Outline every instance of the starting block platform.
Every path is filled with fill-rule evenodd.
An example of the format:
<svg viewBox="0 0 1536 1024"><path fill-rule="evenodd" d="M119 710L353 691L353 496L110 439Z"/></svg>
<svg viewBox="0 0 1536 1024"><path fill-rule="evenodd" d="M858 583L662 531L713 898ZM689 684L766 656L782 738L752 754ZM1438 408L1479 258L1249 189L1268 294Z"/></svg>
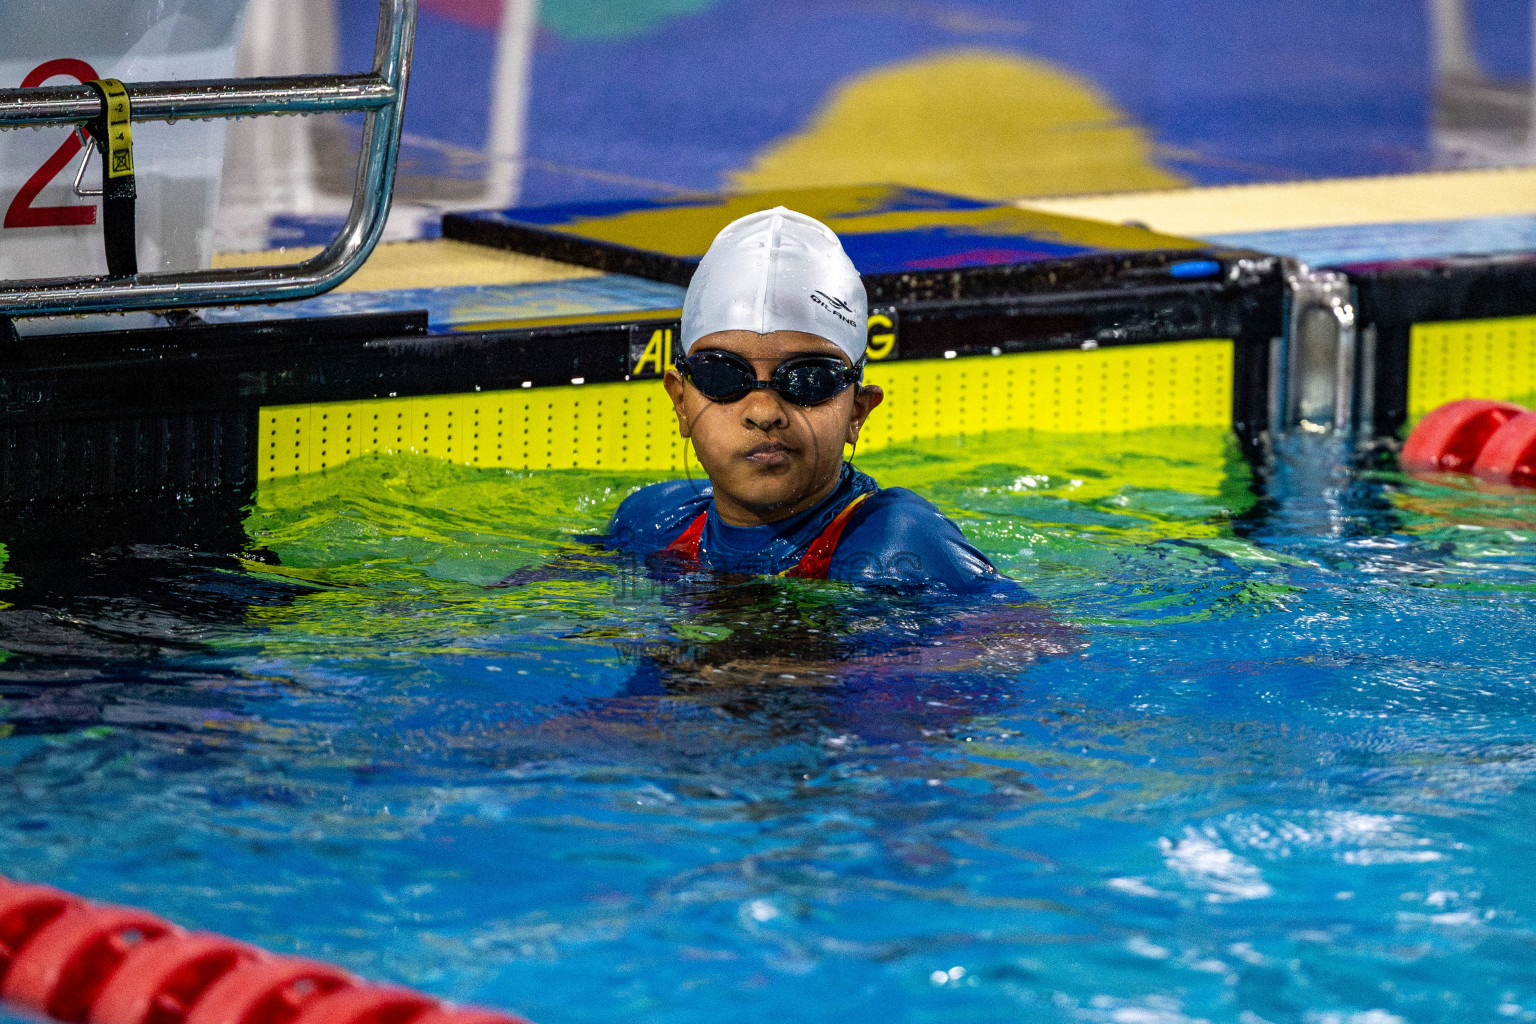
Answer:
<svg viewBox="0 0 1536 1024"><path fill-rule="evenodd" d="M685 285L720 227L746 214L781 205L820 219L835 231L864 278L872 301L980 297L1056 285L1063 276L1087 283L1111 281L1131 272L1174 279L1215 277L1213 269L1201 266L1220 247L1139 227L1055 214L896 185L871 185L589 203L450 214L443 219L443 236L587 267Z"/></svg>
<svg viewBox="0 0 1536 1024"><path fill-rule="evenodd" d="M1314 370L1332 373L1335 392L1352 396L1351 422L1380 436L1393 436L1443 402L1470 397L1531 401L1536 392L1536 169L1518 167L1480 170L1028 201L1029 208L1077 216L1141 220L1163 231L1188 233L1219 244L1253 246L1317 268L1337 301L1347 305L1352 321L1342 337L1314 339ZM1307 348L1294 315L1287 325L1289 348Z"/></svg>
<svg viewBox="0 0 1536 1024"><path fill-rule="evenodd" d="M609 240L570 242L588 248L587 267L560 261L566 241L520 256L538 279L504 282L434 270L420 257L437 250L469 263L508 251L464 242L419 243L386 280L366 269L344 289L294 304L205 310L202 323L40 337L0 357L7 387L0 397L0 504L67 502L129 494L250 494L265 481L328 469L367 452L410 452L505 469L623 468L660 474L681 472L683 452L670 403L656 381L670 364L686 274L718 229L745 211L785 203L824 217L844 235L873 295L867 379L889 395L860 442L865 451L923 438L1025 429L1064 433L1133 431L1150 427L1230 427L1246 438L1263 429L1270 352L1283 301L1280 259L1132 227L1029 212L916 190L877 186L629 206L585 219L591 234L620 222L668 247L615 253ZM527 216L570 221L570 208ZM497 225L517 217L504 212L483 219Z"/></svg>

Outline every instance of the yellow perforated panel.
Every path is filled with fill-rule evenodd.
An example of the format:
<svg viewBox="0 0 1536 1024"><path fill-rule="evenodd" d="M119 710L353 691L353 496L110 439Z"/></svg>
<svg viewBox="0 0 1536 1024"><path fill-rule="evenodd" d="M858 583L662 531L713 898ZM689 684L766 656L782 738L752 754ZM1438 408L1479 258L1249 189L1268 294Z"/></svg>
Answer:
<svg viewBox="0 0 1536 1024"><path fill-rule="evenodd" d="M477 466L523 469L612 468L682 472L683 450L670 401L658 381L647 381L273 407L261 410L260 480L324 470L367 452L413 452ZM1227 426L1231 419L1233 347L1229 340L1204 340L1102 349L871 364L865 379L886 389L887 399L866 426L859 448L866 451L919 439L1021 429L1063 433L1121 432L1161 426Z"/></svg>
<svg viewBox="0 0 1536 1024"><path fill-rule="evenodd" d="M260 480L326 469L368 452L412 452L477 466L516 468L616 468L681 470L681 447L671 403L658 382L603 384L274 407L261 410Z"/></svg>
<svg viewBox="0 0 1536 1024"><path fill-rule="evenodd" d="M1231 340L1204 340L1098 349L871 364L865 379L884 388L888 399L869 419L859 446L866 450L923 438L1023 429L1062 433L1121 432L1161 426L1228 426L1231 421L1233 360Z"/></svg>
<svg viewBox="0 0 1536 1024"><path fill-rule="evenodd" d="M1417 324L1411 328L1407 403L1409 420L1416 420L1445 402L1464 398L1517 399L1536 394L1536 316Z"/></svg>

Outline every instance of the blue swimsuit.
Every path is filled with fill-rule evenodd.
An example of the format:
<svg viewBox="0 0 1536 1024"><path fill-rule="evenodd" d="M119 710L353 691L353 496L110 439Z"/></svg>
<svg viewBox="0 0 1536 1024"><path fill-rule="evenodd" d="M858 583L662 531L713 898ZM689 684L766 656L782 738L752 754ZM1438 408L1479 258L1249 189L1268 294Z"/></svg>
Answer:
<svg viewBox="0 0 1536 1024"><path fill-rule="evenodd" d="M646 557L674 545L703 513L702 533L697 534L697 558L704 568L719 572L771 575L793 570L841 511L862 495L868 495L849 515L831 553L826 578L854 583L891 585L903 588L941 586L959 595L1001 591L1018 598L1026 597L1015 582L1001 575L946 516L925 499L905 488L881 489L871 477L845 464L839 484L828 497L804 512L762 526L742 527L726 524L714 510L711 486L680 479L647 486L625 500L612 518L609 540L621 550Z"/></svg>

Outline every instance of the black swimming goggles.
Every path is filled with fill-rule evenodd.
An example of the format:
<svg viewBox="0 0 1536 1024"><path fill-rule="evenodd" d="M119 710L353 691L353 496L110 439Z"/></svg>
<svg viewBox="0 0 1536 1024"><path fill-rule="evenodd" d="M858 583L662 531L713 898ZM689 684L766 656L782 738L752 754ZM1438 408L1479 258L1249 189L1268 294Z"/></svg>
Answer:
<svg viewBox="0 0 1536 1024"><path fill-rule="evenodd" d="M826 402L862 379L863 363L851 367L838 357L827 355L808 355L789 358L775 368L769 380L760 381L751 363L741 356L721 350L707 349L676 358L676 365L681 374L710 400L721 403L735 403L757 389L770 389L794 405L811 406Z"/></svg>

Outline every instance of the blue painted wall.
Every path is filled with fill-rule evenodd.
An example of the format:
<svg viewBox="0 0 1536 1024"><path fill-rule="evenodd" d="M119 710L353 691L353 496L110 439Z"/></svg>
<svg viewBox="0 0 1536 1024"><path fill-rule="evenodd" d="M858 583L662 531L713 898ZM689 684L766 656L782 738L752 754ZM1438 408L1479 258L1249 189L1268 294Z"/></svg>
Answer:
<svg viewBox="0 0 1536 1024"><path fill-rule="evenodd" d="M890 3L879 0L721 0L704 10L660 20L619 38L592 38L561 31L560 20L547 18L537 45L529 129L530 156L548 163L694 188L713 188L769 141L802 129L828 91L852 74L933 50L980 46L1044 59L1093 82L1161 144L1160 161L1171 170L1203 184L1415 170L1429 163L1430 79L1427 24L1422 5L1408 0L1046 0ZM537 167L526 179L525 201L541 202L618 195L625 185Z"/></svg>
<svg viewBox="0 0 1536 1024"><path fill-rule="evenodd" d="M1042 60L1085 81L1152 139L1156 164L1192 182L1207 184L1412 171L1432 166L1432 82L1429 19L1418 0L873 0L543 0L534 56L523 202L542 203L715 189L772 142L802 131L841 83L885 65L958 48L978 48ZM472 148L482 145L492 33L453 13L456 0L436 0L423 14L407 131ZM1491 78L1522 78L1530 73L1530 9L1525 0L1468 0L1477 54ZM349 63L360 63L371 46L372 0L343 0Z"/></svg>

